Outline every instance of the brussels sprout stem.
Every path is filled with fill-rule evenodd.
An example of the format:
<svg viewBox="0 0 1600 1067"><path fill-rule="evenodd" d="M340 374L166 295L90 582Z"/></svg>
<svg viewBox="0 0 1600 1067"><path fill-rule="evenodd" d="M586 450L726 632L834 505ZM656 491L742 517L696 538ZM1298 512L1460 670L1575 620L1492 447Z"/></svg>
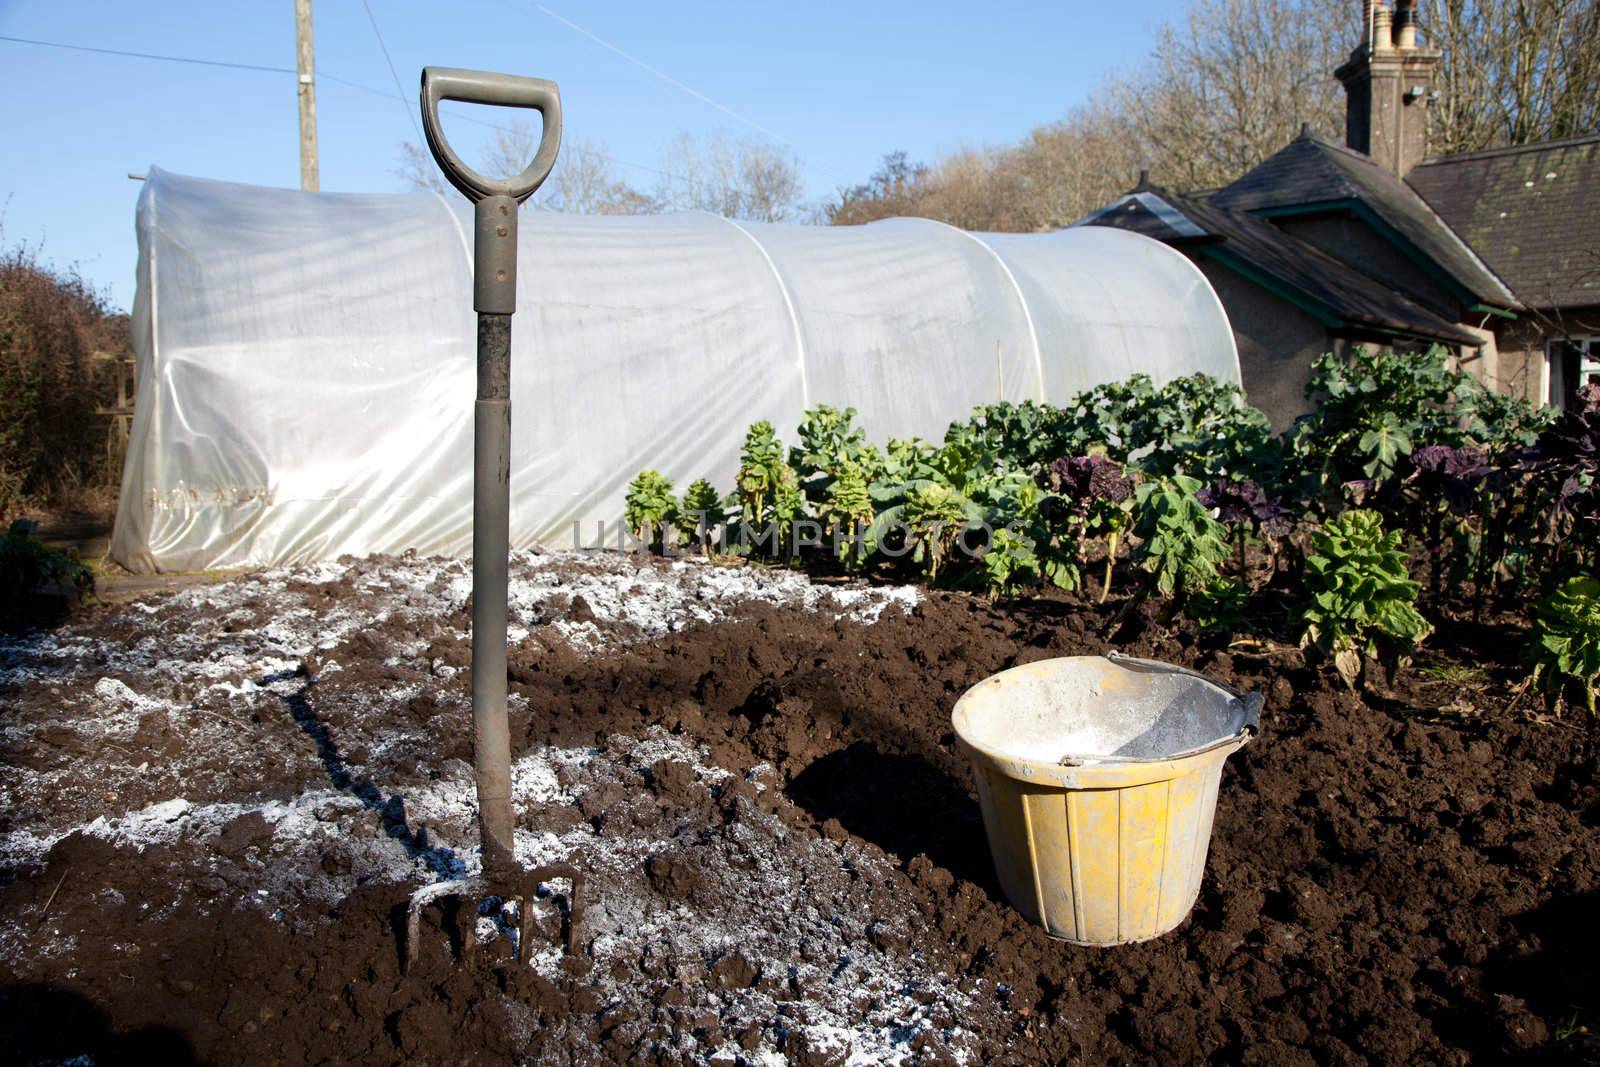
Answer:
<svg viewBox="0 0 1600 1067"><path fill-rule="evenodd" d="M1111 587L1120 531L1114 528L1108 536L1105 568L1102 589L1098 602L1102 604L1106 602Z"/></svg>

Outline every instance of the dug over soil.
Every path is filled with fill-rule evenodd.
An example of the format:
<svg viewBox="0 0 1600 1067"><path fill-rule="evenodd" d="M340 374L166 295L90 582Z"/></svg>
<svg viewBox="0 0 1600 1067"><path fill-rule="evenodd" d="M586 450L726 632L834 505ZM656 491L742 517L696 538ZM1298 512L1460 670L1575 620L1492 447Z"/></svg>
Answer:
<svg viewBox="0 0 1600 1067"><path fill-rule="evenodd" d="M245 794L277 808L229 808L212 830L128 840L89 827L53 836L33 865L18 863L0 901L7 916L0 1031L25 1063L88 1055L96 1062L757 1063L911 1062L1249 1064L1585 1062L1598 1058L1588 1031L1600 1023L1600 804L1593 723L1514 699L1516 632L1443 620L1425 655L1390 686L1360 696L1271 640L1219 647L1155 627L1119 635L1124 650L1196 667L1267 698L1260 736L1226 763L1203 889L1191 917L1173 933L1148 943L1097 950L1052 941L1008 905L994 876L970 769L950 730L949 710L964 689L1009 666L1053 656L1098 653L1117 609L1064 598L999 603L936 592L889 604L873 619L760 600L674 632L585 645L530 623L510 662L520 818L538 859L570 858L590 873L579 954L563 959L557 945L570 887L548 886L534 964L518 965L498 915L477 918L492 940L468 962L453 959L464 917L429 911L426 952L402 974L398 931L413 879L373 859L384 850L444 878L470 846L470 796L453 816L442 799L471 761L463 603L431 632L397 611L255 681L269 694L244 710L177 692L171 699L230 721L200 755L168 718L145 714L111 751L66 728L5 755L31 774L76 758L90 776L99 762L195 761L183 812L155 790L133 802L196 825L202 806ZM105 676L64 674L8 687L6 717L42 716ZM120 607L75 623L85 634L134 641L144 616ZM331 612L371 609L348 577L306 584ZM288 852L283 828L295 817L308 828Z"/></svg>

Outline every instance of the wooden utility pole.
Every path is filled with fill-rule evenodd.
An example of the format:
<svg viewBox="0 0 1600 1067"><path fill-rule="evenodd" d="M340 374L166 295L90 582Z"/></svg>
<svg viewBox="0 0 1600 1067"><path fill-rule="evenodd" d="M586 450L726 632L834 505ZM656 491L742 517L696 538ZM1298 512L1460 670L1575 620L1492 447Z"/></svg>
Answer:
<svg viewBox="0 0 1600 1067"><path fill-rule="evenodd" d="M319 189L313 38L311 0L295 0L299 116L301 188L313 192Z"/></svg>

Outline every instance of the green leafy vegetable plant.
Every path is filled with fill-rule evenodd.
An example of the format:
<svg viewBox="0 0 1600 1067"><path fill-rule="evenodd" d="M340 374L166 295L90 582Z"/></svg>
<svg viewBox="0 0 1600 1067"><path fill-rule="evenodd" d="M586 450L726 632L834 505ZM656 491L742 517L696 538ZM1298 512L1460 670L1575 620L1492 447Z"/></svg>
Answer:
<svg viewBox="0 0 1600 1067"><path fill-rule="evenodd" d="M827 488L824 504L824 515L837 556L850 571L859 570L864 566L869 544L866 534L875 516L867 472L853 460L845 459L837 466L835 476Z"/></svg>
<svg viewBox="0 0 1600 1067"><path fill-rule="evenodd" d="M865 432L854 424L856 410L852 408L837 409L827 405L819 405L806 412L797 432L800 443L789 450L789 464L794 470L809 501L819 505L826 501L827 491L846 463L852 463L862 470L869 481L881 471L884 462L881 453L865 440Z"/></svg>
<svg viewBox="0 0 1600 1067"><path fill-rule="evenodd" d="M757 546L765 544L773 558L787 558L790 554L791 535L794 522L805 514L806 500L795 471L785 460L784 450L770 422L762 420L750 425L742 450L736 493L739 508L739 518L744 525L738 550L747 551L743 536L747 531L756 539Z"/></svg>
<svg viewBox="0 0 1600 1067"><path fill-rule="evenodd" d="M970 519L967 498L960 492L939 482L929 481L914 485L908 491L901 515L906 531L905 535L912 560L922 566L927 579L931 583L937 580L941 568L951 557L958 537L962 534Z"/></svg>
<svg viewBox="0 0 1600 1067"><path fill-rule="evenodd" d="M1151 574L1154 587L1162 596L1173 598L1175 607L1182 608L1190 595L1210 587L1218 578L1218 565L1229 556L1228 533L1197 497L1202 486L1198 480L1180 474L1147 482L1136 491L1136 533L1142 541L1134 559Z"/></svg>
<svg viewBox="0 0 1600 1067"><path fill-rule="evenodd" d="M1343 483L1360 479L1385 480L1395 475L1405 457L1424 445L1483 446L1495 453L1533 436L1543 421L1529 406L1495 396L1473 377L1449 367L1449 352L1439 345L1419 354L1357 346L1344 355L1327 353L1313 361L1307 396L1318 401L1317 411L1300 418L1287 434L1289 449L1313 494L1326 496Z"/></svg>
<svg viewBox="0 0 1600 1067"><path fill-rule="evenodd" d="M1301 647L1313 647L1330 658L1344 681L1353 688L1362 672L1364 658L1384 663L1393 671L1398 669L1433 628L1414 608L1420 585L1409 577L1399 531L1384 532L1382 516L1373 510L1354 509L1328 521L1312 534L1312 553L1307 556L1304 583L1309 599L1299 614L1304 627Z"/></svg>
<svg viewBox="0 0 1600 1067"><path fill-rule="evenodd" d="M1574 682L1582 686L1586 708L1592 716L1596 710L1596 686L1600 676L1600 581L1586 575L1570 579L1535 605L1533 637L1526 652L1534 670L1530 680L1535 685L1542 685L1558 705L1568 684Z"/></svg>
<svg viewBox="0 0 1600 1067"><path fill-rule="evenodd" d="M1100 603L1109 595L1120 537L1129 525L1133 502L1134 482L1121 465L1101 454L1057 459L1040 477L1041 484L1053 494L1043 504L1042 513L1053 525L1053 542L1061 547L1063 556L1071 551L1074 582L1085 563L1087 542L1091 537L1104 536L1106 555Z"/></svg>
<svg viewBox="0 0 1600 1067"><path fill-rule="evenodd" d="M1250 595L1250 589L1243 581L1229 576L1219 576L1192 594L1185 607L1185 614L1201 633L1231 633L1241 624Z"/></svg>
<svg viewBox="0 0 1600 1067"><path fill-rule="evenodd" d="M985 588L991 598L1003 595L1013 595L1023 588L1039 584L1042 574L1040 562L1031 539L1013 530L1003 528L994 531L980 561Z"/></svg>
<svg viewBox="0 0 1600 1067"><path fill-rule="evenodd" d="M678 517L693 524L692 530L686 531L693 542L697 544L708 558L712 555L718 532L730 515L721 497L709 481L702 478L692 483L685 492L680 505Z"/></svg>
<svg viewBox="0 0 1600 1067"><path fill-rule="evenodd" d="M676 521L678 509L671 481L654 469L647 469L640 472L629 485L625 497L625 518L630 529L640 542L660 552L665 547L666 527Z"/></svg>

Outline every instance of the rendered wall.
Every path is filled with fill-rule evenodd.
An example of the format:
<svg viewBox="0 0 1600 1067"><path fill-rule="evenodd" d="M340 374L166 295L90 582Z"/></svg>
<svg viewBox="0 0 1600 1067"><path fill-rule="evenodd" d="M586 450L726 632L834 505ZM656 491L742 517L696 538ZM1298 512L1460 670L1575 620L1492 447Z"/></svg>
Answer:
<svg viewBox="0 0 1600 1067"><path fill-rule="evenodd" d="M1239 356L1243 387L1249 402L1266 413L1275 432L1281 432L1312 407L1305 395L1312 360L1333 347L1326 328L1316 319L1214 261L1202 260L1200 265L1228 312Z"/></svg>

